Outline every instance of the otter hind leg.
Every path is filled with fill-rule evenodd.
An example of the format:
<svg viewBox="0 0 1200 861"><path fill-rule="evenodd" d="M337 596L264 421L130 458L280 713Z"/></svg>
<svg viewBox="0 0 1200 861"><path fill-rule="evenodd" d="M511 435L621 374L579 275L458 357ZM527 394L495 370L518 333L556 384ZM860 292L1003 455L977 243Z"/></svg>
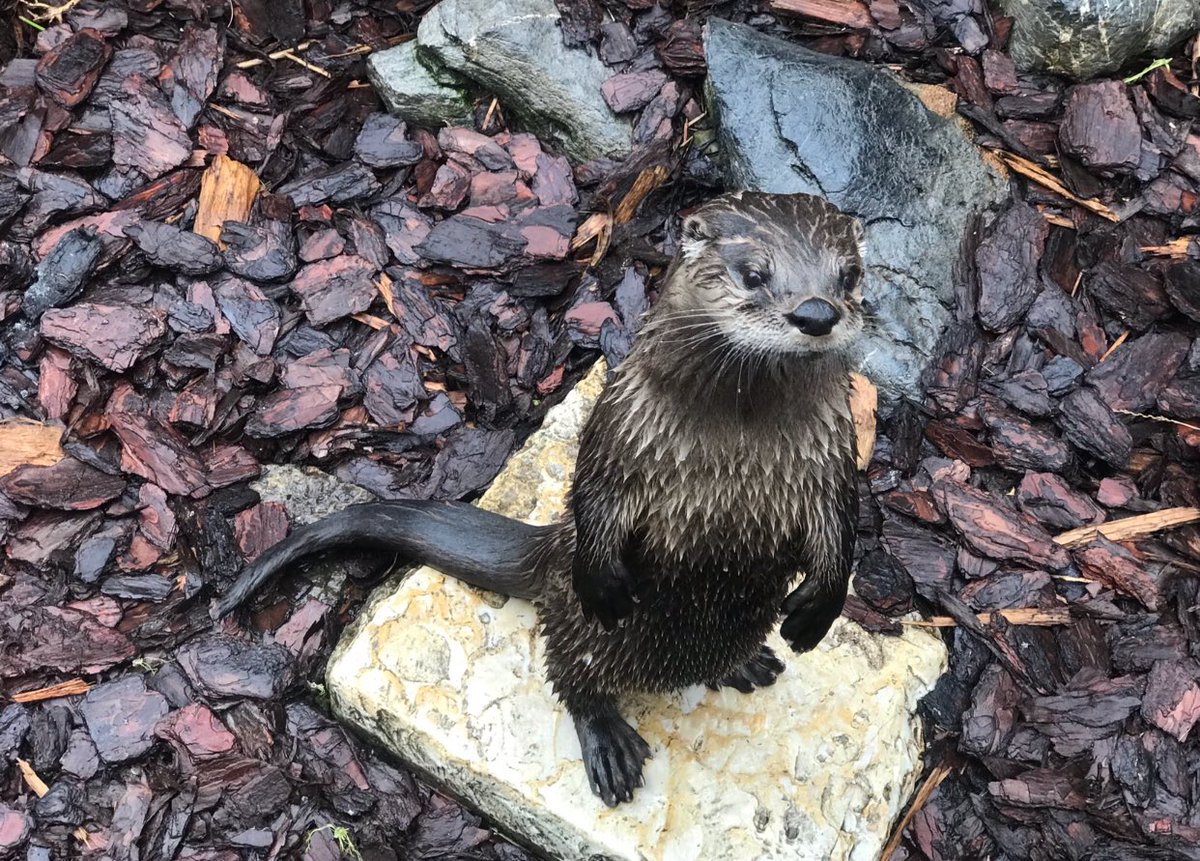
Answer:
<svg viewBox="0 0 1200 861"><path fill-rule="evenodd" d="M783 661L778 658L769 646L763 644L757 654L729 675L716 682L707 684L710 689L717 690L721 687L731 687L743 693L750 693L757 688L767 687L773 684L786 667Z"/></svg>
<svg viewBox="0 0 1200 861"><path fill-rule="evenodd" d="M650 747L621 716L612 701L606 701L583 712L572 712L582 752L584 766L592 791L610 807L632 800L634 789L643 784L643 762L650 757Z"/></svg>

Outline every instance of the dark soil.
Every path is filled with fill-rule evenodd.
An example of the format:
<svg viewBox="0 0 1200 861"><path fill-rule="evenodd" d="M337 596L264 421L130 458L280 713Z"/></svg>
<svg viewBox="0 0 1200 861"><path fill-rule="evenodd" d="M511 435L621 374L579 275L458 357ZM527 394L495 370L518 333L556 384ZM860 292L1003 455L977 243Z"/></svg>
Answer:
<svg viewBox="0 0 1200 861"><path fill-rule="evenodd" d="M1200 197L1200 107L1191 45L1133 85L1016 75L1004 54L1007 23L970 2L865 2L849 24L775 15L743 4L660 8L647 1L564 0L564 38L595 46L615 70L604 95L621 109L676 112L639 122L639 148L624 164L571 165L507 122L504 105L478 104L476 129L413 130L386 116L365 80L363 56L410 35L426 3L83 1L39 34L0 3L0 415L64 428L61 459L50 442L10 455L28 425L0 424L7 474L0 477L0 857L233 858L523 858L525 853L328 720L317 683L330 650L379 573L378 560L354 557L314 566L267 589L247 621L212 626L206 607L245 562L286 532L289 513L248 489L264 463L313 464L385 497L473 498L597 354L619 363L677 241L677 212L720 189L696 95L704 72L699 25L710 12L955 90L961 111L1012 168L1014 204L968 248L963 310L922 403L905 403L884 423L868 473L852 619L885 632L915 608L946 623L952 669L922 705L928 736L927 786L891 858L1200 858L1200 531L1194 525L1056 543L1062 531L1137 514L1200 505L1200 249L1194 241ZM265 187L241 220L202 237L202 182L223 156L250 167ZM1032 165L1057 176L1079 203L1026 178Z"/></svg>

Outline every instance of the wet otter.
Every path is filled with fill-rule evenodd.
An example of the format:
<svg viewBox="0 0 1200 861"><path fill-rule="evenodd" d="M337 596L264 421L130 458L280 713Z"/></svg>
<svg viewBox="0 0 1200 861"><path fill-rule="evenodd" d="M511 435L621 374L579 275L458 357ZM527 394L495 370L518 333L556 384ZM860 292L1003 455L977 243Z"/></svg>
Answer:
<svg viewBox="0 0 1200 861"><path fill-rule="evenodd" d="M684 221L680 251L666 276L660 300L585 424L566 515L556 525L532 526L460 503L417 501L364 503L298 530L250 565L213 610L218 617L231 611L269 576L303 555L337 546L376 546L432 566L472 585L534 602L545 641L548 678L575 723L591 788L610 806L631 799L650 748L617 711L617 698L632 691L666 691L700 683L746 691L773 683L784 667L764 640L782 613L782 636L799 652L815 647L841 612L850 574L858 503L847 351L861 330L862 232L857 222L818 197L734 192L707 203ZM806 572L801 586L788 593L797 571Z"/></svg>

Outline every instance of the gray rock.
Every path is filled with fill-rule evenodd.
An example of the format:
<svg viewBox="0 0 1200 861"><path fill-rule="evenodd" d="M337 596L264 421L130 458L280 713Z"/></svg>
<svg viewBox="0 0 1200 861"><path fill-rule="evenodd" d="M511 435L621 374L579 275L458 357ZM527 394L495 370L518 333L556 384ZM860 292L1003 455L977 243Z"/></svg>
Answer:
<svg viewBox="0 0 1200 861"><path fill-rule="evenodd" d="M373 53L367 60L368 77L389 111L418 126L436 128L442 125L469 125L472 121L472 104L464 84L451 78L444 72L431 71L418 55L417 42L410 41L384 51Z"/></svg>
<svg viewBox="0 0 1200 861"><path fill-rule="evenodd" d="M919 377L937 352L938 341L952 317L956 268L964 240L979 215L1003 198L1005 189L953 122L934 115L888 73L866 64L821 55L730 22L710 19L706 39L708 108L718 117L718 136L732 187L781 193L821 194L843 210L861 218L866 229L866 295L874 320L863 340L862 370L879 388L884 412L902 395L920 399Z"/></svg>
<svg viewBox="0 0 1200 861"><path fill-rule="evenodd" d="M1200 28L1200 5L1194 0L1001 0L1001 8L1015 20L1009 53L1018 67L1027 70L1046 70L1061 73L1081 80L1116 71L1141 55L1159 57L1184 38Z"/></svg>
<svg viewBox="0 0 1200 861"><path fill-rule="evenodd" d="M309 524L356 503L372 501L375 497L368 491L313 468L304 468L287 465L265 466L262 475L250 485L259 495L262 502L279 502L285 506L294 526Z"/></svg>
<svg viewBox="0 0 1200 861"><path fill-rule="evenodd" d="M555 140L571 158L584 161L603 156L622 157L630 151L630 125L614 115L602 99L600 87L611 73L598 57L582 49L565 47L558 23L560 15L552 0L444 0L428 12L419 26L417 43L423 59L433 57L440 65L477 83L485 92L494 93L521 123L544 140Z"/></svg>

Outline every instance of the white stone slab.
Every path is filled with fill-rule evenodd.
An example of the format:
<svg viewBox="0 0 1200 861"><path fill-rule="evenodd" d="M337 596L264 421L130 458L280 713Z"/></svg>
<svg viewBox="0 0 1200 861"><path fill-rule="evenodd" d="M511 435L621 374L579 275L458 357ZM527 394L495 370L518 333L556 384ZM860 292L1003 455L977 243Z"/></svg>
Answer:
<svg viewBox="0 0 1200 861"><path fill-rule="evenodd" d="M471 589L428 569L419 569L401 583L381 587L329 662L328 689L338 716L374 736L444 789L487 815L514 838L558 859L660 859L666 861L781 859L876 859L913 787L923 748L915 705L946 667L945 649L934 635L913 629L900 637L875 636L842 619L815 652L797 657L775 635L770 643L789 665L775 686L750 694L694 688L670 697L641 697L622 709L653 750L642 787L632 803L609 810L588 788L573 726L546 684L532 605ZM601 368L578 386L506 468L484 499L484 506L534 522L549 522L560 510L574 460L576 434L601 385Z"/></svg>

